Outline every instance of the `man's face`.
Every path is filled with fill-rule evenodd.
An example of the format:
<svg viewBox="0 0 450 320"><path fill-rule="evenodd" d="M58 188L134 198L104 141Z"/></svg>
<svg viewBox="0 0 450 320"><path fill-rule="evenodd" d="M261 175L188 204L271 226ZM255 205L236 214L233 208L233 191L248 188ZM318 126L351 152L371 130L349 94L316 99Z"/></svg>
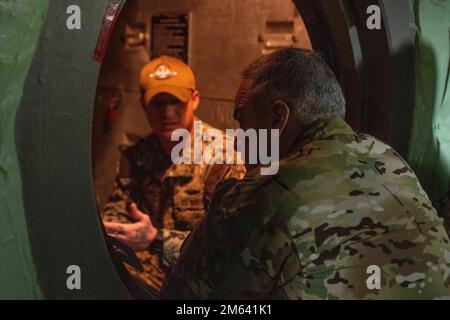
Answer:
<svg viewBox="0 0 450 320"><path fill-rule="evenodd" d="M191 97L188 101L184 102L172 95L167 93L159 93L145 106L145 110L149 123L153 130L153 132L163 139L170 140L173 131L177 129L186 129L190 131L192 130L194 118L194 112L198 105L198 92L194 91Z"/></svg>
<svg viewBox="0 0 450 320"><path fill-rule="evenodd" d="M239 122L240 128L245 131L249 129L256 129L260 128L260 124L258 122L258 118L256 114L255 109L250 103L249 98L249 94L251 90L252 84L252 80L244 79L238 89L236 94L235 101L235 107L233 116L235 120ZM245 156L241 154L241 155L248 170L251 170L254 166L249 164L249 153L250 149L249 142L245 140ZM235 147L237 147L237 143L235 143ZM256 144L256 148L258 148L258 144Z"/></svg>
<svg viewBox="0 0 450 320"><path fill-rule="evenodd" d="M258 128L256 113L253 107L249 103L249 95L252 85L252 80L244 79L241 83L237 91L235 99L235 107L233 117L234 115L235 120L239 122L241 129L246 130L251 128L255 129Z"/></svg>

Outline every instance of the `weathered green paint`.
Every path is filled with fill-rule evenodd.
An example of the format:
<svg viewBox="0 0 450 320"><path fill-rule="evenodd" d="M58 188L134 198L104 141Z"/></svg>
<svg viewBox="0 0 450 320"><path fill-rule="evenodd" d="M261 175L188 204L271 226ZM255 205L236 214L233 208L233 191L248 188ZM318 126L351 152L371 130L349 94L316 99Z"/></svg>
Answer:
<svg viewBox="0 0 450 320"><path fill-rule="evenodd" d="M450 18L450 0L411 0L414 6L418 31L416 37L416 97L411 140L410 139L409 159L411 164L434 203L447 192L450 180L450 77L450 42L449 38Z"/></svg>
<svg viewBox="0 0 450 320"><path fill-rule="evenodd" d="M41 290L47 299L117 299L129 297L112 261L103 238L101 222L97 214L91 173L91 121L97 80L100 64L92 58L102 22L107 0L52 0L50 4L46 23L29 73L17 119L16 133L21 167L25 210L33 257ZM65 284L69 275L65 272L70 264L81 267L81 290L69 290ZM78 5L81 10L81 30L68 30L66 26L68 16L66 12L68 5Z"/></svg>
<svg viewBox="0 0 450 320"><path fill-rule="evenodd" d="M48 1L22 0L1 0L0 5L0 143L0 299L34 299L42 297L36 278L35 269L32 261L29 242L24 213L22 197L20 174L14 137L14 126L16 114L22 95L24 83L38 42L40 32L45 20L48 5Z"/></svg>

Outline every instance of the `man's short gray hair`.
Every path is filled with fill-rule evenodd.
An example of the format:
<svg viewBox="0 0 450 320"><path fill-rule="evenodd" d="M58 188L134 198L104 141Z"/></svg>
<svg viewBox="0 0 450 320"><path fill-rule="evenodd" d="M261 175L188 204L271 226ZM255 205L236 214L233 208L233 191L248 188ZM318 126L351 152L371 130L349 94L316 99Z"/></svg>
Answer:
<svg viewBox="0 0 450 320"><path fill-rule="evenodd" d="M243 73L243 78L253 81L249 96L250 103L257 108L264 107L278 99L283 100L288 103L295 116L304 123L308 124L318 119L334 115L345 117L345 99L341 88L332 70L320 55L307 49L290 48L279 50L261 57L246 67Z"/></svg>

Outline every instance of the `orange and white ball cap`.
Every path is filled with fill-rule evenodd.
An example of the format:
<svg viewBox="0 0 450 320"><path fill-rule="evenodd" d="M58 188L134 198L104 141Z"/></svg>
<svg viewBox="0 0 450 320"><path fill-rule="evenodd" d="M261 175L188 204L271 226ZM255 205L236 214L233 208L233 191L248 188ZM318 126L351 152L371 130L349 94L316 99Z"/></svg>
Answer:
<svg viewBox="0 0 450 320"><path fill-rule="evenodd" d="M189 100L195 88L195 78L191 68L182 61L172 57L164 55L147 63L141 70L139 83L140 87L144 92L144 100L147 105L155 95L164 92L172 95L184 102Z"/></svg>

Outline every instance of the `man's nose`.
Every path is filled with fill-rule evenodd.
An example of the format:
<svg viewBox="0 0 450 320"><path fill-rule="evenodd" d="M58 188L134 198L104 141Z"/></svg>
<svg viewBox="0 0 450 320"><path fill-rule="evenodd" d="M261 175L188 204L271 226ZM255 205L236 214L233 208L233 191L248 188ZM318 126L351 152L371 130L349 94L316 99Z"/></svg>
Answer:
<svg viewBox="0 0 450 320"><path fill-rule="evenodd" d="M171 118L176 116L177 114L177 106L175 105L166 105L163 112L165 117L167 118Z"/></svg>

